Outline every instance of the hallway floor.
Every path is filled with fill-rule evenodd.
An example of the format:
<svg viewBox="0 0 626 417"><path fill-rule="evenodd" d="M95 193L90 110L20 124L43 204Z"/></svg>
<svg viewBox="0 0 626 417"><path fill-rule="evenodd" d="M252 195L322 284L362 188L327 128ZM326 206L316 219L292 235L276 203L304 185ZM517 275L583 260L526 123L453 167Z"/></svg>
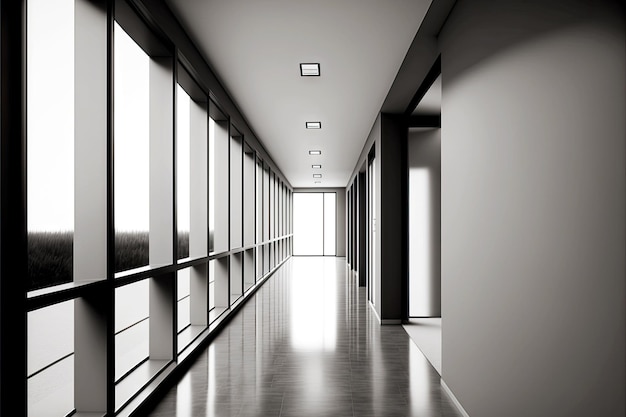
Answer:
<svg viewBox="0 0 626 417"><path fill-rule="evenodd" d="M216 338L180 382L168 392L153 412L151 416L299 416L350 416L359 417L378 416L461 417L441 387L439 376L401 326L380 326L366 299L365 290L348 278L345 258L324 257L292 257L268 280Z"/></svg>

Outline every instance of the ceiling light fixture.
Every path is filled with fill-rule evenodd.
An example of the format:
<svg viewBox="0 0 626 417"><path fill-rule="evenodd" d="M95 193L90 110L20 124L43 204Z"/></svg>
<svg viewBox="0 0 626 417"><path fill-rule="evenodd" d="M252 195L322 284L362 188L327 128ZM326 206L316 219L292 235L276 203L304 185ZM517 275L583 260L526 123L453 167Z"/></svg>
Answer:
<svg viewBox="0 0 626 417"><path fill-rule="evenodd" d="M300 70L301 76L320 76L320 64L318 63L300 63Z"/></svg>
<svg viewBox="0 0 626 417"><path fill-rule="evenodd" d="M309 150L309 155L321 155L321 150Z"/></svg>
<svg viewBox="0 0 626 417"><path fill-rule="evenodd" d="M314 121L310 122L306 122L306 129L321 129L321 122L319 121Z"/></svg>
<svg viewBox="0 0 626 417"><path fill-rule="evenodd" d="M322 167L322 165L312 165L312 168L315 169L321 169Z"/></svg>
<svg viewBox="0 0 626 417"><path fill-rule="evenodd" d="M322 174L313 174L313 178L322 178Z"/></svg>

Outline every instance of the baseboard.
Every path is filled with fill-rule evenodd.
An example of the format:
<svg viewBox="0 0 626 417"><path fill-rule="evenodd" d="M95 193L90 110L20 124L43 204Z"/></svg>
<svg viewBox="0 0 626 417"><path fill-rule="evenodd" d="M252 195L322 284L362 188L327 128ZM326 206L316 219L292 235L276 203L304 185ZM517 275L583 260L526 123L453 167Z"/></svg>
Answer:
<svg viewBox="0 0 626 417"><path fill-rule="evenodd" d="M442 387L446 393L450 398L457 409L461 414L464 417L470 417L469 415L458 400L452 391L447 385L443 379L441 377L440 382Z"/></svg>
<svg viewBox="0 0 626 417"><path fill-rule="evenodd" d="M375 307L371 301L368 301L369 306L372 310L380 325L397 325L402 324L402 320L400 319L381 319Z"/></svg>

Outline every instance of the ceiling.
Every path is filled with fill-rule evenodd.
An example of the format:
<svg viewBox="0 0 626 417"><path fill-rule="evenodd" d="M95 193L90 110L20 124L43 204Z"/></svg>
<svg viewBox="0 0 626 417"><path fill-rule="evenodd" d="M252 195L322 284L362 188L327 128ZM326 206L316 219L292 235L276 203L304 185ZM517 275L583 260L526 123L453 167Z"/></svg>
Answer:
<svg viewBox="0 0 626 417"><path fill-rule="evenodd" d="M441 93L442 86L441 79L441 73L435 80L421 99L416 107L412 113L414 115L441 115L441 102L442 98Z"/></svg>
<svg viewBox="0 0 626 417"><path fill-rule="evenodd" d="M293 187L345 187L388 91L431 2L426 0L166 0L170 7L244 114L257 136ZM320 62L321 77L300 77L299 63ZM322 130L305 130L305 121L321 121ZM313 173L322 173L321 184L314 183ZM308 150L322 150L321 156L309 156ZM322 170L310 168L314 164L322 164Z"/></svg>

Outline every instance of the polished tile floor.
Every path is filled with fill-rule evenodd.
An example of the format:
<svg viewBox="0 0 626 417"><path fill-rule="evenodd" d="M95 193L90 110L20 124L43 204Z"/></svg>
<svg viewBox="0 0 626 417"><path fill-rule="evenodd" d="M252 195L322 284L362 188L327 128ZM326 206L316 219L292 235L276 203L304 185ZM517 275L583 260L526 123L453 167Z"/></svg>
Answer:
<svg viewBox="0 0 626 417"><path fill-rule="evenodd" d="M330 257L293 257L281 267L248 302L211 344L183 379L167 394L153 411L151 416L299 416L350 416L359 417L378 416L461 417L440 386L440 377L400 326L380 326L367 303L365 290L356 286L353 279L348 279L345 259Z"/></svg>

